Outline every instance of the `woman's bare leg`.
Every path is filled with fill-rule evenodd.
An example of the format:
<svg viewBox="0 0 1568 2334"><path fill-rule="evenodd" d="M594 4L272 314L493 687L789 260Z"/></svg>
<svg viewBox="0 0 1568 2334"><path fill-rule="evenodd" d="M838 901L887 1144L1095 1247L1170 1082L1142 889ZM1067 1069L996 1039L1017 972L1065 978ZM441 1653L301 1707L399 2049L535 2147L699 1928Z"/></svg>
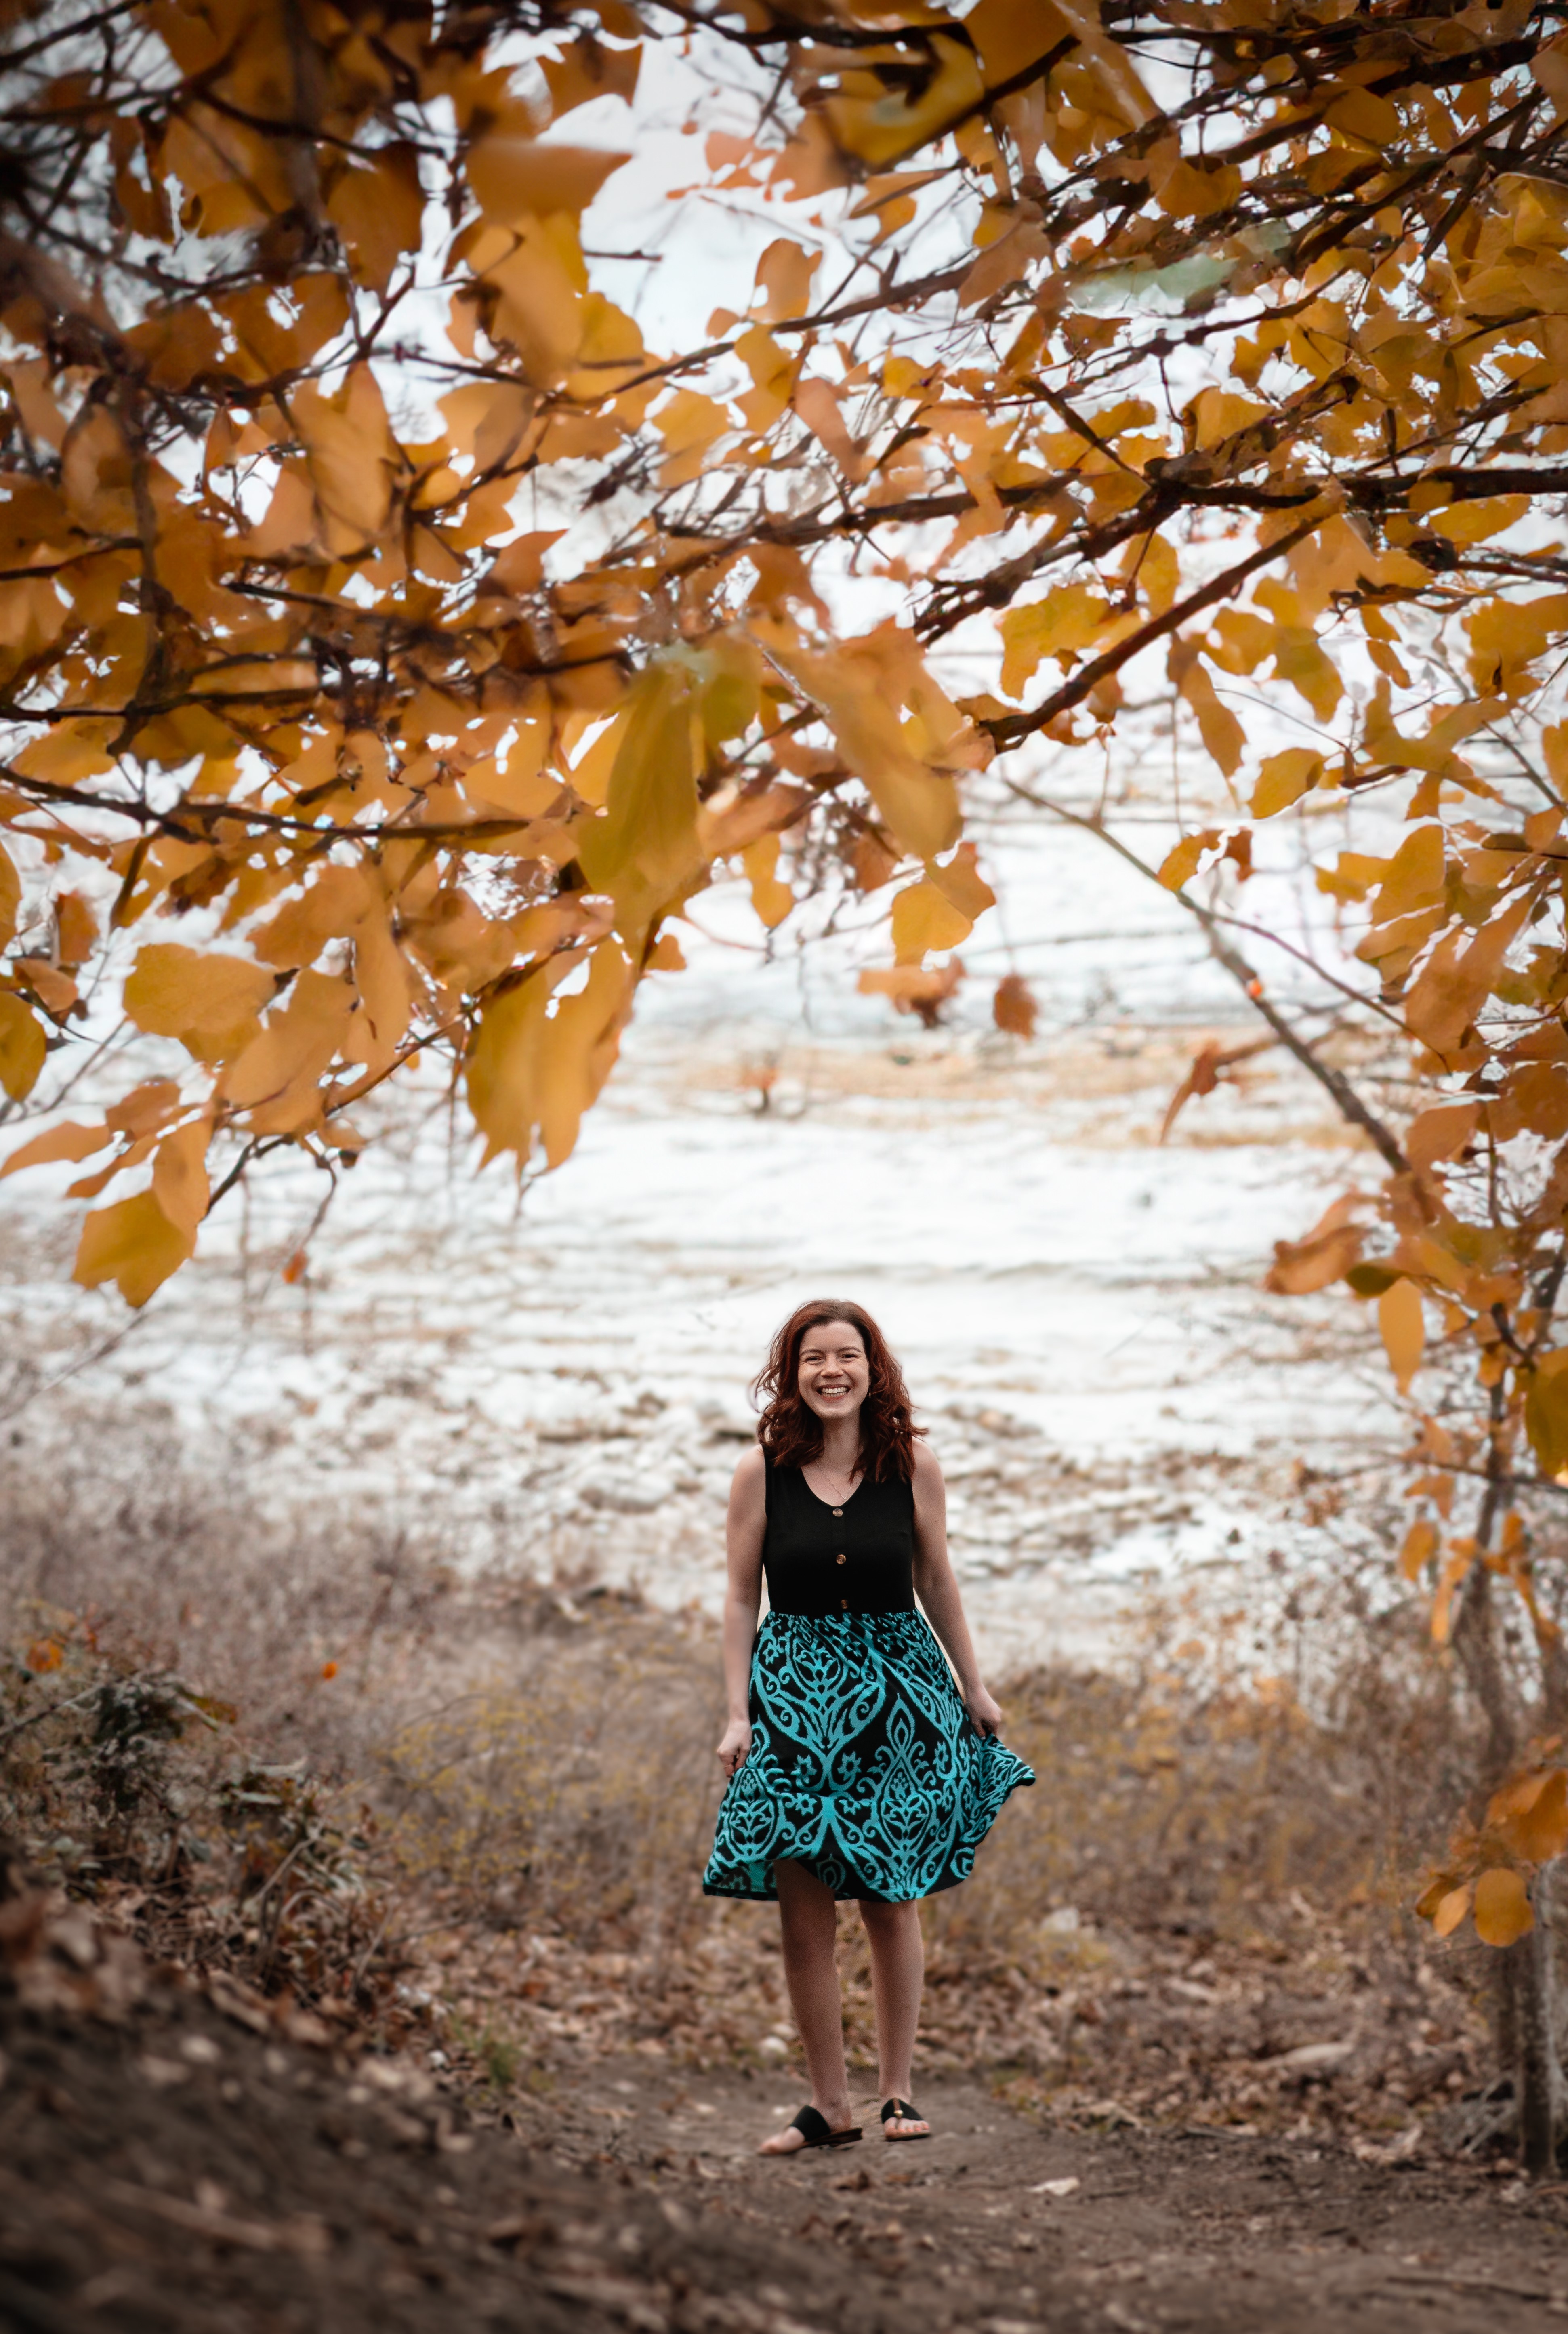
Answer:
<svg viewBox="0 0 1568 2334"><path fill-rule="evenodd" d="M781 1914L784 1972L789 1996L804 2051L812 2088L812 2104L834 2131L847 2128L851 2122L842 2035L841 1998L835 1962L836 1907L832 1892L799 1863L781 1858L774 1867ZM770 2155L794 2152L804 2144L802 2134L792 2128L764 2141L759 2152Z"/></svg>
<svg viewBox="0 0 1568 2334"><path fill-rule="evenodd" d="M888 1904L861 1899L860 1910L870 1944L879 2052L879 2094L882 2100L910 2098L912 2059L923 1987L923 1940L917 1903ZM929 2129L923 2120L892 2119L883 2129L888 2136L914 2136Z"/></svg>

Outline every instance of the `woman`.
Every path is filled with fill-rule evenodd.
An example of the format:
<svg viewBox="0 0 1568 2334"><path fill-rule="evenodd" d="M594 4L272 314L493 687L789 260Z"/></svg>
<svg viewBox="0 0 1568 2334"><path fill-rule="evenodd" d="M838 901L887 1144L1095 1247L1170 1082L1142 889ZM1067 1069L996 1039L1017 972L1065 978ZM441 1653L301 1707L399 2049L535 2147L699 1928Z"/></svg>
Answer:
<svg viewBox="0 0 1568 2334"><path fill-rule="evenodd" d="M780 1903L785 1975L812 2082L812 2102L758 2150L772 2156L860 2140L851 2117L834 1950L837 1899L857 1899L871 1946L885 2139L911 2142L930 2132L910 2102L910 2071L924 1972L918 1899L967 1878L976 1850L1012 1789L1034 1776L996 1737L1003 1715L980 1678L946 1544L944 1480L912 1420L902 1374L874 1322L859 1305L825 1300L801 1306L777 1333L755 1391L766 1396L755 1449L737 1465L729 1502L724 1651L729 1720L717 1753L728 1775L705 1893ZM771 1609L756 1628L765 1569Z"/></svg>

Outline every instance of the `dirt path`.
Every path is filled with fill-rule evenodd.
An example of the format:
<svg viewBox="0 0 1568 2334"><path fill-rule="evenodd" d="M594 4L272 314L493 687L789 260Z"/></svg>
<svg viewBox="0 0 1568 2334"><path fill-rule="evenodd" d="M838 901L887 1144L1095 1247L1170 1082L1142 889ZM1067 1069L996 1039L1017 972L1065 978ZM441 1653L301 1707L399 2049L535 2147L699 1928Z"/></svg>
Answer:
<svg viewBox="0 0 1568 2334"><path fill-rule="evenodd" d="M978 2083L937 2078L919 2085L920 2105L937 2128L931 2142L892 2147L877 2136L875 2100L857 2105L867 2136L859 2147L773 2162L752 2154L756 2138L799 2104L786 2081L725 2072L651 2078L643 2062L598 2069L578 2098L524 2115L567 2158L649 2183L708 2213L793 2239L800 2263L834 2254L859 2268L871 2291L948 2325L1000 2334L1104 2328L1327 2334L1327 2329L1475 2329L1483 2311L1491 2334L1556 2324L1568 2315L1568 2194L1456 2166L1378 2166L1344 2149L1204 2132L1083 2134L1046 2128L1001 2107Z"/></svg>
<svg viewBox="0 0 1568 2334"><path fill-rule="evenodd" d="M470 2116L420 2068L301 2047L237 1999L229 2015L188 1991L146 2000L119 2026L0 2007L0 2328L46 2334L459 2334L491 2327L534 2334L1525 2334L1568 2317L1564 2193L1448 2166L1377 2167L1344 2152L1255 2137L1053 2131L998 2107L980 2083L948 2078L920 2086L938 2137L896 2149L870 2134L857 2149L758 2160L754 2140L796 2103L788 2081L727 2071L687 2073L644 2058L596 2063L515 2107L516 2132Z"/></svg>

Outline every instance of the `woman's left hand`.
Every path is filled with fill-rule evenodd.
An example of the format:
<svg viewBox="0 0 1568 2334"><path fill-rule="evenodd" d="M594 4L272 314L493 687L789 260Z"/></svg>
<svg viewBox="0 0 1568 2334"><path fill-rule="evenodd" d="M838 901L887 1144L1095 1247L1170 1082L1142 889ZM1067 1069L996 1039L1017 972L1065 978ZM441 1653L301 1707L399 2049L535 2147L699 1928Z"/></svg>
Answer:
<svg viewBox="0 0 1568 2334"><path fill-rule="evenodd" d="M1004 1715L1000 1707L983 1685L978 1685L974 1692L965 1697L965 1706L971 1720L981 1734L999 1735L1004 1721Z"/></svg>

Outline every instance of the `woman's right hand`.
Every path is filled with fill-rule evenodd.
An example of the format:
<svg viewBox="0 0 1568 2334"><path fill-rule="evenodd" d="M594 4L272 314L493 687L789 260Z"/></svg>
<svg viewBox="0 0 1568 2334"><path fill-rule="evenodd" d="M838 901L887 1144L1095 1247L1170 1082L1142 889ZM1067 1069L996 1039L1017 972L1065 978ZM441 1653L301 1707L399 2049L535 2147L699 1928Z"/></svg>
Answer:
<svg viewBox="0 0 1568 2334"><path fill-rule="evenodd" d="M726 1776L732 1778L747 1757L751 1744L751 1726L748 1719L739 1719L729 1722L716 1752L724 1767Z"/></svg>

